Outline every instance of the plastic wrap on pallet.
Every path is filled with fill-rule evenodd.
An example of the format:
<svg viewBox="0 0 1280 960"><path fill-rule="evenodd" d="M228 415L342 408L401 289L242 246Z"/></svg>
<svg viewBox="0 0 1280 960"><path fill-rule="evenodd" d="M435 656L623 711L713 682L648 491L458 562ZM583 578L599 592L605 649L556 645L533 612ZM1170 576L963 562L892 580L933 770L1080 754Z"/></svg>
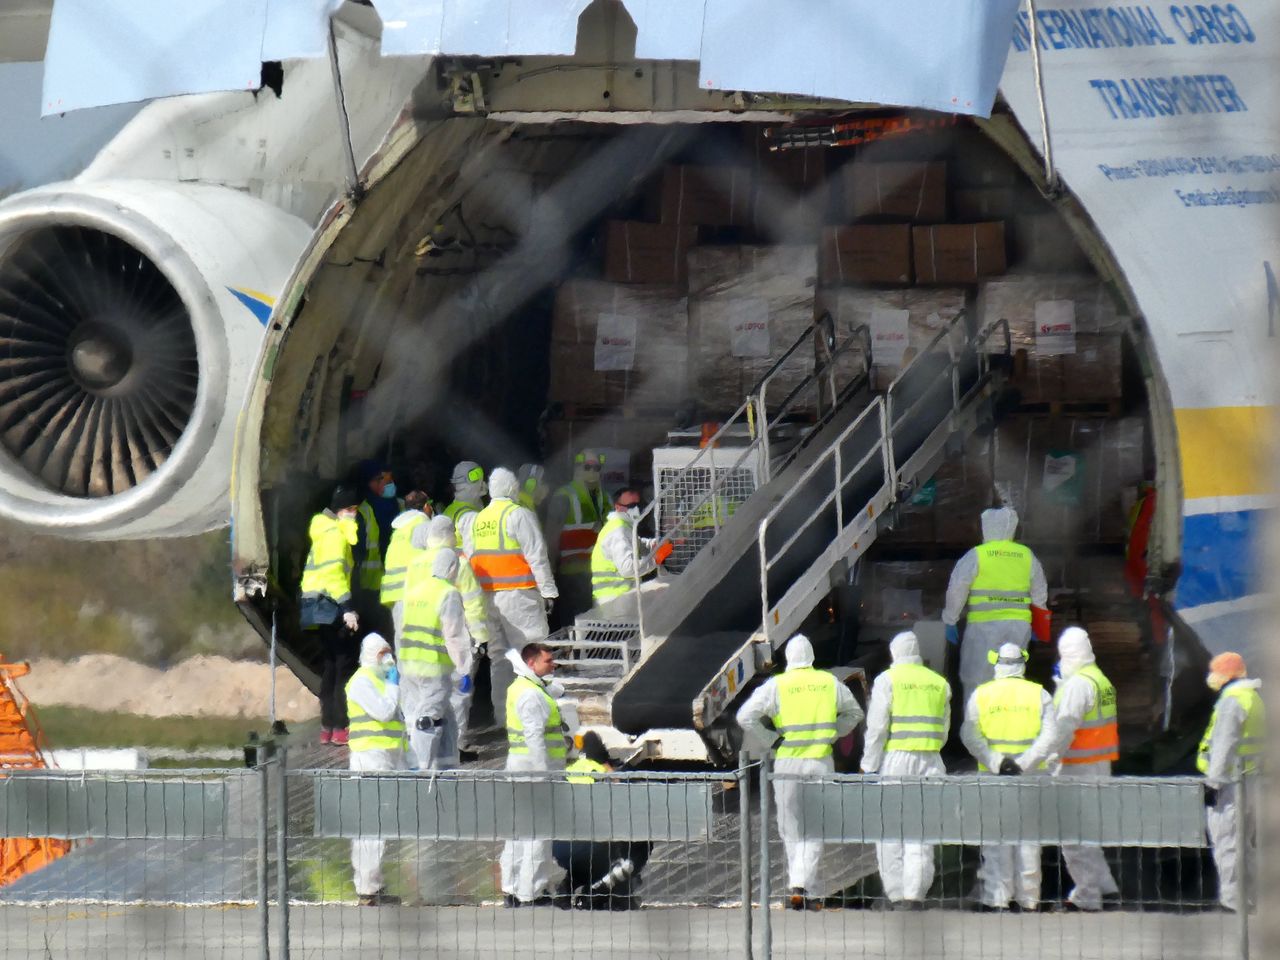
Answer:
<svg viewBox="0 0 1280 960"><path fill-rule="evenodd" d="M552 324L550 400L586 406L614 406L626 403L673 408L688 396L688 300L673 288L613 283L590 280L572 280L562 285L557 292Z"/></svg>
<svg viewBox="0 0 1280 960"><path fill-rule="evenodd" d="M938 543L956 546L973 546L981 541L980 512L992 505L992 479L989 461L992 438L974 436L967 439L963 452L948 457L935 472L935 535Z"/></svg>
<svg viewBox="0 0 1280 960"><path fill-rule="evenodd" d="M778 357L796 341L813 322L817 264L815 245L751 246L696 247L689 253L690 315L693 390L700 405L713 411L732 412ZM770 385L768 399L771 407L779 403L813 371L813 352L802 347L784 364ZM812 391L805 391L792 408L792 413L811 414L816 399Z"/></svg>
<svg viewBox="0 0 1280 960"><path fill-rule="evenodd" d="M959 288L872 290L827 288L819 291L816 302L816 316L829 312L836 324L838 339L849 338L857 327L865 325L871 329L875 388L885 389L905 363L930 344L936 335L966 308L966 292ZM841 376L850 377L861 371L861 355L848 352L837 366ZM957 330L957 347L962 340L962 334Z"/></svg>
<svg viewBox="0 0 1280 960"><path fill-rule="evenodd" d="M938 619L945 603L945 595L952 565L949 561L912 561L908 562L871 562L863 564L859 576L862 600L862 623L910 627L917 620Z"/></svg>

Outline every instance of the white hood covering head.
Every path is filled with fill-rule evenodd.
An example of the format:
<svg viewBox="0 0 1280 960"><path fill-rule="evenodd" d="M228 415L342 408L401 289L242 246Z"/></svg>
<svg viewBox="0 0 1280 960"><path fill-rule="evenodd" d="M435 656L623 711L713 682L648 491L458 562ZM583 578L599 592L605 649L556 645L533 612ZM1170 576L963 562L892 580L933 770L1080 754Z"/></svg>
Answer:
<svg viewBox="0 0 1280 960"><path fill-rule="evenodd" d="M505 467L497 467L492 471L489 482L490 495L494 498L514 499L518 491L518 482L514 473Z"/></svg>
<svg viewBox="0 0 1280 960"><path fill-rule="evenodd" d="M365 636L361 644L359 663L361 667L366 667L377 670L379 664L379 660L383 654L391 652L391 647L387 640L375 632Z"/></svg>
<svg viewBox="0 0 1280 960"><path fill-rule="evenodd" d="M1061 675L1065 678L1070 677L1080 669L1096 661L1088 634L1084 629L1077 627L1069 627L1059 636L1058 649Z"/></svg>
<svg viewBox="0 0 1280 960"><path fill-rule="evenodd" d="M434 558L432 568L432 575L438 578L451 581L455 578L459 568L459 559L456 549L441 549Z"/></svg>
<svg viewBox="0 0 1280 960"><path fill-rule="evenodd" d="M981 516L981 524L983 540L987 542L1013 539L1018 525L1018 515L1014 509L1008 506L984 510Z"/></svg>
<svg viewBox="0 0 1280 960"><path fill-rule="evenodd" d="M463 461L456 465L451 480L454 490L454 495L457 500L469 503L480 503L487 490L482 469L479 464L473 461ZM478 471L480 479L475 481L469 480L467 476Z"/></svg>
<svg viewBox="0 0 1280 960"><path fill-rule="evenodd" d="M788 642L785 648L786 670L812 667L814 662L814 652L810 640L804 634L796 634Z"/></svg>
<svg viewBox="0 0 1280 960"><path fill-rule="evenodd" d="M1013 677L1021 677L1025 675L1026 663L1024 652L1019 645L1012 643L1005 643L999 648L994 666L994 676L998 679Z"/></svg>
<svg viewBox="0 0 1280 960"><path fill-rule="evenodd" d="M425 526L423 548L439 546L457 546L456 532L453 520L443 514L432 518ZM415 541L414 546L419 546Z"/></svg>
<svg viewBox="0 0 1280 960"><path fill-rule="evenodd" d="M399 514L392 522L392 529L401 529L411 523L421 519L424 516L423 511L415 509L408 509Z"/></svg>
<svg viewBox="0 0 1280 960"><path fill-rule="evenodd" d="M894 664L904 663L909 664L923 664L917 636L911 631L905 631L896 635L891 641L889 646L891 659Z"/></svg>

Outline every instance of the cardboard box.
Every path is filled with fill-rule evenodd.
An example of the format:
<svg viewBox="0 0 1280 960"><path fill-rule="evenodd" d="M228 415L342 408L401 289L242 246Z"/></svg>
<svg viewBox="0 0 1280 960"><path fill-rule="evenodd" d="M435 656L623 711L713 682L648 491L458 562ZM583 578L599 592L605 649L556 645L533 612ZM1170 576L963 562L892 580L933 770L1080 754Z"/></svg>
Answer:
<svg viewBox="0 0 1280 960"><path fill-rule="evenodd" d="M794 150L771 152L766 149L758 153L753 189L751 222L753 234L760 242L783 243L815 243L828 216L830 192L826 176L826 151L816 149Z"/></svg>
<svg viewBox="0 0 1280 960"><path fill-rule="evenodd" d="M990 188L968 188L956 190L953 195L953 205L954 219L959 222L1007 221L1018 213L1018 190L1013 187L992 187Z"/></svg>
<svg viewBox="0 0 1280 960"><path fill-rule="evenodd" d="M862 599L861 621L866 624L889 625L902 625L902 629L908 629L918 620L939 618L945 602L945 593L950 571L950 564L929 562L874 562L861 564L859 577Z"/></svg>
<svg viewBox="0 0 1280 960"><path fill-rule="evenodd" d="M654 224L631 221L608 221L604 228L604 279L613 282L635 284L667 285L682 290L687 287L687 250L697 242L697 227L675 224Z"/></svg>
<svg viewBox="0 0 1280 960"><path fill-rule="evenodd" d="M1066 399L1064 388L1064 356L1043 356L1024 351L1026 359L1015 366L1016 373L1013 382L1020 392L1022 401L1026 403L1039 403Z"/></svg>
<svg viewBox="0 0 1280 960"><path fill-rule="evenodd" d="M959 186L981 188L1014 186L1025 180L1024 176L1010 156L984 134L976 130L958 130L955 149L951 156L953 182Z"/></svg>
<svg viewBox="0 0 1280 960"><path fill-rule="evenodd" d="M976 283L984 278L1001 275L1006 270L1004 224L999 222L960 225L952 224L913 228L914 266L917 284Z"/></svg>
<svg viewBox="0 0 1280 960"><path fill-rule="evenodd" d="M1063 219L1055 213L1016 216L1012 222L1010 265L1018 270L1042 273L1075 273L1091 270L1091 264Z"/></svg>
<svg viewBox="0 0 1280 960"><path fill-rule="evenodd" d="M1081 334L1076 337L1075 352L1062 356L1062 400L1108 400L1121 398L1123 394L1122 359L1122 337L1117 334Z"/></svg>
<svg viewBox="0 0 1280 960"><path fill-rule="evenodd" d="M914 223L937 223L947 220L946 163L939 161L925 162L881 163L856 162L844 165L840 172L842 195L841 212L846 219L880 218L910 221Z"/></svg>
<svg viewBox="0 0 1280 960"><path fill-rule="evenodd" d="M979 286L977 305L979 327L983 328L1001 319L1007 321L1014 352L1022 348L1032 355L1061 355L1074 352L1074 339L1081 334L1121 334L1128 323L1105 285L1094 276L1072 275L1029 274L986 281ZM1056 334L1045 325L1049 314L1056 314L1068 320L1069 330ZM1003 331L996 330L988 341L988 350L1001 353L1004 348ZM1041 305L1070 303L1069 311L1064 315L1065 308L1051 310Z"/></svg>
<svg viewBox="0 0 1280 960"><path fill-rule="evenodd" d="M819 282L823 285L866 284L910 284L912 272L911 226L904 224L862 225L826 228L822 232L819 250Z"/></svg>
<svg viewBox="0 0 1280 960"><path fill-rule="evenodd" d="M686 224L716 226L748 226L751 218L752 190L752 171L744 167L729 167L673 165L664 168L660 178L657 197L657 219L666 224Z"/></svg>

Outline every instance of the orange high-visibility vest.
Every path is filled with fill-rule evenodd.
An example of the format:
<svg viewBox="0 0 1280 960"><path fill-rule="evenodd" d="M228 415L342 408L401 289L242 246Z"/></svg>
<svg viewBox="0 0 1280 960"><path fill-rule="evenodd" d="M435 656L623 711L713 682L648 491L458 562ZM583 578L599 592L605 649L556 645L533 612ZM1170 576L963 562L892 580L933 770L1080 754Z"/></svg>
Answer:
<svg viewBox="0 0 1280 960"><path fill-rule="evenodd" d="M1115 688L1095 664L1090 664L1080 669L1076 675L1085 677L1094 685L1097 695L1095 705L1082 719L1062 760L1063 765L1086 764L1119 760L1119 739Z"/></svg>
<svg viewBox="0 0 1280 960"><path fill-rule="evenodd" d="M508 499L496 499L477 515L472 529L473 551L471 563L480 587L489 592L535 588L537 584L533 572L524 555L521 545L506 529L505 521L509 513L518 506Z"/></svg>

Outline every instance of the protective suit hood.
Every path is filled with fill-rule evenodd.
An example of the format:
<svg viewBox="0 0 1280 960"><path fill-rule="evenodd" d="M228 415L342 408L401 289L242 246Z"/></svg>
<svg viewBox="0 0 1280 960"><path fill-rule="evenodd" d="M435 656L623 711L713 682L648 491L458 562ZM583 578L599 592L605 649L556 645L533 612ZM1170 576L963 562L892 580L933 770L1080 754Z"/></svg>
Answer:
<svg viewBox="0 0 1280 960"><path fill-rule="evenodd" d="M543 685L543 680L536 675L525 663L520 654L519 650L512 649L506 651L505 655L511 664L516 675L532 680L540 685Z"/></svg>
<svg viewBox="0 0 1280 960"><path fill-rule="evenodd" d="M459 559L456 550L448 549L441 549L435 557L432 566L432 575L438 578L451 581L455 578L459 567Z"/></svg>
<svg viewBox="0 0 1280 960"><path fill-rule="evenodd" d="M391 525L392 529L402 529L415 523L419 523L426 519L426 515L420 510L414 509L408 509L401 513L392 521Z"/></svg>
<svg viewBox="0 0 1280 960"><path fill-rule="evenodd" d="M518 492L518 483L515 474L505 467L497 467L492 471L489 482L489 489L492 498L514 499Z"/></svg>
<svg viewBox="0 0 1280 960"><path fill-rule="evenodd" d="M377 670L379 660L383 654L391 652L391 647L387 640L377 633L370 633L362 639L359 661L360 666Z"/></svg>
<svg viewBox="0 0 1280 960"><path fill-rule="evenodd" d="M814 652L810 640L804 634L797 634L788 641L785 648L786 668L788 670L812 667L814 662Z"/></svg>
<svg viewBox="0 0 1280 960"><path fill-rule="evenodd" d="M896 635L890 642L890 652L892 663L922 664L923 660L921 656L918 639L913 631L905 631Z"/></svg>
<svg viewBox="0 0 1280 960"><path fill-rule="evenodd" d="M1063 678L1068 678L1084 667L1094 663L1095 659L1089 637L1086 631L1078 627L1069 627L1059 636L1058 645L1060 672Z"/></svg>
<svg viewBox="0 0 1280 960"><path fill-rule="evenodd" d="M1018 522L1018 515L1012 507L1000 507L986 510L981 514L981 524L983 541L987 542L1003 540L1013 540Z"/></svg>
<svg viewBox="0 0 1280 960"><path fill-rule="evenodd" d="M1015 643L1006 643L1001 645L997 653L994 665L994 676L998 679L1012 677L1021 677L1025 676L1026 662L1023 649Z"/></svg>
<svg viewBox="0 0 1280 960"><path fill-rule="evenodd" d="M433 546L457 546L455 525L450 517L441 515L431 519L423 533L423 549ZM419 545L415 542L415 546Z"/></svg>

